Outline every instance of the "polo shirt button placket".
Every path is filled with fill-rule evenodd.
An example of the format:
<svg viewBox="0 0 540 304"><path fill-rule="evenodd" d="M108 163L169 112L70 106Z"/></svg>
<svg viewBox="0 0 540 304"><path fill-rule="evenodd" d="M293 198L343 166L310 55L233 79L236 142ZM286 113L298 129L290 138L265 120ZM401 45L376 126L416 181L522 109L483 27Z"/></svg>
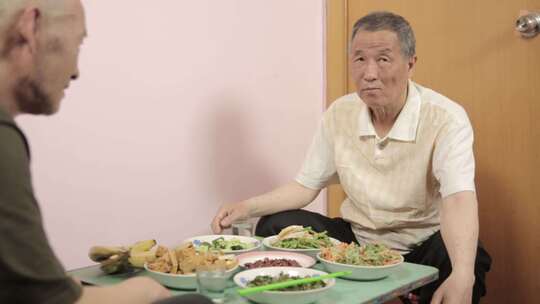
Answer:
<svg viewBox="0 0 540 304"><path fill-rule="evenodd" d="M383 158L382 154L383 150L386 146L387 144L387 140L385 140L376 143L375 152L375 159L381 159Z"/></svg>

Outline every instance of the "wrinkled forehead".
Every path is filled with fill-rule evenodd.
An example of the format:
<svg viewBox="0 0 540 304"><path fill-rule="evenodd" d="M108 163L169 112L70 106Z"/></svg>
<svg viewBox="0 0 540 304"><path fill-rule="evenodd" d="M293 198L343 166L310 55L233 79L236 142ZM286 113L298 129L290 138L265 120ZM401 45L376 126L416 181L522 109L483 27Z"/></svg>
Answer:
<svg viewBox="0 0 540 304"><path fill-rule="evenodd" d="M391 31L387 30L370 31L364 30L359 30L356 34L352 42L351 49L353 51L366 50L375 49L379 49L400 50L400 43L397 34Z"/></svg>

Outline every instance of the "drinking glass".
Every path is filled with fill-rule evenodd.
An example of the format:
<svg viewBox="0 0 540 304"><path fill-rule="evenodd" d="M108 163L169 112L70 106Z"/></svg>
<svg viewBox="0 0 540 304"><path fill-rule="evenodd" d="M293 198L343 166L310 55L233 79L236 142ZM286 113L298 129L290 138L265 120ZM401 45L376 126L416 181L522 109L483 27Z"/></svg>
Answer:
<svg viewBox="0 0 540 304"><path fill-rule="evenodd" d="M253 234L253 223L250 222L246 220L241 220L233 222L231 226L233 235L246 236L251 237Z"/></svg>
<svg viewBox="0 0 540 304"><path fill-rule="evenodd" d="M201 266L197 267L196 271L197 285L198 286L197 290L199 293L208 297L215 303L219 304L224 303L225 295L225 291L227 287L228 277L225 266L217 265L209 265L205 266Z"/></svg>

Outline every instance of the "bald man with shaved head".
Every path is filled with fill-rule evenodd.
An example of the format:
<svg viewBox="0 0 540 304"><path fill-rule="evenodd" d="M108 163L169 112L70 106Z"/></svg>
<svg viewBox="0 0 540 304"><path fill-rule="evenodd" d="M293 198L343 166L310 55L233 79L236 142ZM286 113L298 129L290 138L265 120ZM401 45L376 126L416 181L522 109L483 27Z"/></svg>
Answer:
<svg viewBox="0 0 540 304"><path fill-rule="evenodd" d="M170 292L151 279L142 277L128 280L123 283L109 287L82 287L68 276L49 245L43 226L41 213L32 189L30 169L30 150L23 132L13 120L18 114L54 114L58 109L70 82L79 78L78 61L79 49L86 35L85 16L80 0L0 0L0 285L0 304L23 303L154 303L162 299L168 303L211 303L209 299L191 295L180 298L170 298Z"/></svg>

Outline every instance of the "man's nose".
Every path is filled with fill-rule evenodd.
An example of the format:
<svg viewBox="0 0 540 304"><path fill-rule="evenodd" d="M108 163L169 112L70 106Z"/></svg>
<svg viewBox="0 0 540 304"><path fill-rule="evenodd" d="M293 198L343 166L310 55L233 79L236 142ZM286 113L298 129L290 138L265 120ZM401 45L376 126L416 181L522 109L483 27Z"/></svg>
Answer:
<svg viewBox="0 0 540 304"><path fill-rule="evenodd" d="M378 79L378 68L376 63L372 61L368 61L366 66L364 76L364 80L367 81L374 81Z"/></svg>
<svg viewBox="0 0 540 304"><path fill-rule="evenodd" d="M74 81L72 80L76 80L78 79L80 74L79 71L78 67L77 67L74 72L71 76L71 80Z"/></svg>

